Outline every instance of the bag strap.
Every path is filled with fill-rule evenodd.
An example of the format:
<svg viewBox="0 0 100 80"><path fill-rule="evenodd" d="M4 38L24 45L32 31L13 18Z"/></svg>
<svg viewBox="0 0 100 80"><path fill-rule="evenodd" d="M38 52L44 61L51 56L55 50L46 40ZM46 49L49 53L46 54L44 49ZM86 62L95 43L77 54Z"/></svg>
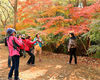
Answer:
<svg viewBox="0 0 100 80"><path fill-rule="evenodd" d="M8 42L10 45L11 46L18 51L20 51L18 49L9 42L9 38L8 37ZM15 42L14 36L13 38L14 42Z"/></svg>

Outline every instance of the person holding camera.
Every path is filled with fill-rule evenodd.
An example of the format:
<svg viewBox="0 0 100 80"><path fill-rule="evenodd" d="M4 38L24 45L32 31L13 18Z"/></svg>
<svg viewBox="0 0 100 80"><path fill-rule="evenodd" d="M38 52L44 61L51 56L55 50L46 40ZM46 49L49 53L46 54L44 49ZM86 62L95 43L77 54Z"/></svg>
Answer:
<svg viewBox="0 0 100 80"><path fill-rule="evenodd" d="M33 41L32 43L31 38L30 36L27 36L26 39L23 40L25 46L25 50L28 54L30 57L28 61L27 62L28 66L30 63L33 67L35 63L35 57L33 53L31 51L32 44L33 46L36 42L37 41Z"/></svg>
<svg viewBox="0 0 100 80"><path fill-rule="evenodd" d="M9 55L12 59L12 66L9 72L8 77L9 80L12 80L13 70L14 72L14 80L20 80L19 77L19 60L20 52L19 54L20 49L17 45L21 46L23 44L15 37L16 33L15 29L9 28L8 27L7 32L8 36L7 41L9 51Z"/></svg>

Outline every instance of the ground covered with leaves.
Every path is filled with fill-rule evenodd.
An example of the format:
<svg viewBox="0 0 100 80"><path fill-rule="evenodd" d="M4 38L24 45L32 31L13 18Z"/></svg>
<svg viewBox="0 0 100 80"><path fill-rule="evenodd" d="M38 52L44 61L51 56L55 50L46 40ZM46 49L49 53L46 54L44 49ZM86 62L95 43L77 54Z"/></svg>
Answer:
<svg viewBox="0 0 100 80"><path fill-rule="evenodd" d="M72 64L67 64L68 60L69 60L69 56L65 54L58 54L50 52L44 51L43 52L42 56L42 60L40 63L37 55L36 57L35 66L27 65L26 63L29 58L28 54L26 58L21 57L20 60L20 66L19 73L21 79L22 77L22 80L100 80L100 59L96 59L88 57L78 57L78 63L76 66L73 61ZM7 76L8 76L9 69L7 65L8 55L9 54L8 51L7 47L4 46L4 44L0 44L0 80L7 80Z"/></svg>

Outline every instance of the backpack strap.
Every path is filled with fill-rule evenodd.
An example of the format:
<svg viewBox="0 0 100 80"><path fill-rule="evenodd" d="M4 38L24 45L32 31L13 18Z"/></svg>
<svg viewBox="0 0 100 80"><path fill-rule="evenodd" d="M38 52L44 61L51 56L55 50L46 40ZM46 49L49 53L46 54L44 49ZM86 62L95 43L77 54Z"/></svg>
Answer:
<svg viewBox="0 0 100 80"><path fill-rule="evenodd" d="M9 42L9 38L8 37L8 42L10 45L11 46L18 51L20 51L18 49ZM13 36L13 40L12 43L16 43L14 38ZM18 44L17 43L17 45L18 45Z"/></svg>

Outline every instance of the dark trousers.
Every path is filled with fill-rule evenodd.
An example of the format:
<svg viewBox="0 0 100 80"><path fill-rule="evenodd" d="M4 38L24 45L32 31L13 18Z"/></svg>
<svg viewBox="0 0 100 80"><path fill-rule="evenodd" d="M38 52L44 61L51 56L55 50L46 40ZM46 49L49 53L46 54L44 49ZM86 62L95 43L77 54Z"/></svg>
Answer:
<svg viewBox="0 0 100 80"><path fill-rule="evenodd" d="M27 63L30 64L34 64L35 62L35 58L34 54L31 53L31 49L30 51L26 51L30 56L30 57Z"/></svg>
<svg viewBox="0 0 100 80"><path fill-rule="evenodd" d="M11 56L8 56L8 67L11 67Z"/></svg>
<svg viewBox="0 0 100 80"><path fill-rule="evenodd" d="M77 64L77 59L76 55L75 51L76 53L76 48L71 48L70 51L70 58L69 62L70 64L72 60L72 56L74 56L75 60L75 64Z"/></svg>
<svg viewBox="0 0 100 80"><path fill-rule="evenodd" d="M16 55L12 57L12 66L9 73L8 78L12 78L13 72L14 70L14 79L17 80L19 75L19 56Z"/></svg>

